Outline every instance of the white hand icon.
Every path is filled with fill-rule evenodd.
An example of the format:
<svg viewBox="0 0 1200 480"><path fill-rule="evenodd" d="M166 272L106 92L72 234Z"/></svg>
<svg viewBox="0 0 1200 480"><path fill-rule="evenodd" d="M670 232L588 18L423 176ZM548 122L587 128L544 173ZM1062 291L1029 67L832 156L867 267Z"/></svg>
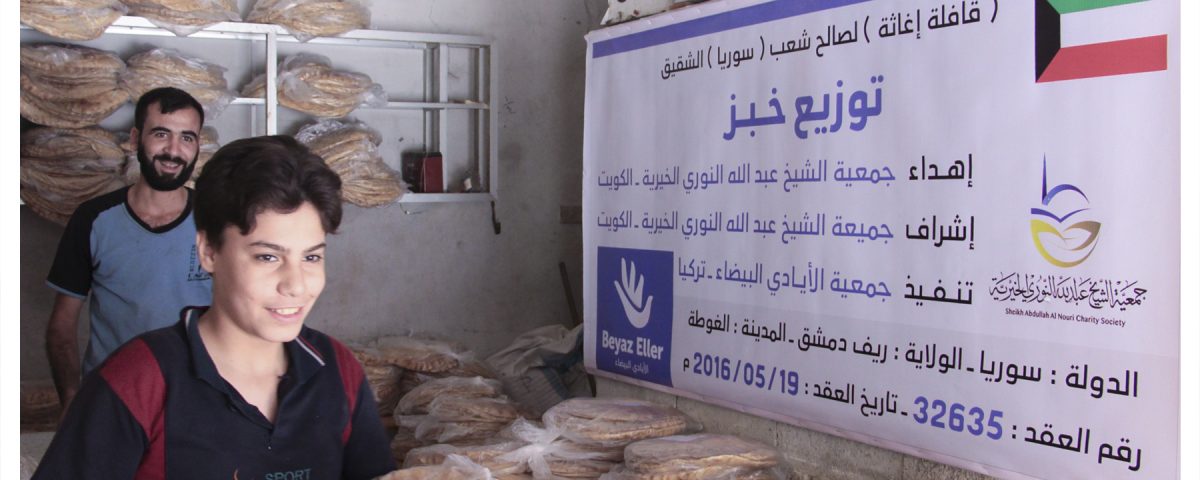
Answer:
<svg viewBox="0 0 1200 480"><path fill-rule="evenodd" d="M631 261L627 268L626 261L622 257L621 264L621 273L620 282L614 281L614 286L617 290L627 317L632 325L637 328L642 328L648 324L653 300L653 296L643 299L643 277L637 274L635 264Z"/></svg>

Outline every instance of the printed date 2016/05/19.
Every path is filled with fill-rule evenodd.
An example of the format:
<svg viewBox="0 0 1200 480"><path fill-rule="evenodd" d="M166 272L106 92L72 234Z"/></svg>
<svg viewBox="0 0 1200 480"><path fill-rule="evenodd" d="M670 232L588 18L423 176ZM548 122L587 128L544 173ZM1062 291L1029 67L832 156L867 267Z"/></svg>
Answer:
<svg viewBox="0 0 1200 480"><path fill-rule="evenodd" d="M796 396L800 391L800 378L798 372L772 366L768 376L767 366L739 360L735 362L729 358L695 352L691 358L685 358L683 364L684 371L735 383L740 383L760 389L775 390L774 386L778 384L780 393Z"/></svg>
<svg viewBox="0 0 1200 480"><path fill-rule="evenodd" d="M923 396L917 396L913 403L920 409L911 416L918 424L927 424L939 428L948 428L953 431L959 432L966 431L975 436L979 436L985 433L985 427L984 423L985 411L980 407L973 407L968 410L964 405L957 403L948 404L944 401L939 399L930 400ZM986 437L993 439L1001 438L1003 428L999 421L1003 416L1003 411L991 410L987 415L986 429ZM973 421L968 424L968 416Z"/></svg>

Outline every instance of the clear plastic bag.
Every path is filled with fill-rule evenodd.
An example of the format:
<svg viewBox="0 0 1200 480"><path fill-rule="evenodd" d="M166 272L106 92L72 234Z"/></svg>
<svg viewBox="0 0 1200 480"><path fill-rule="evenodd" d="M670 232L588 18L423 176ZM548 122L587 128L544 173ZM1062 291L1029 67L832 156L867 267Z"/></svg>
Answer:
<svg viewBox="0 0 1200 480"><path fill-rule="evenodd" d="M694 434L669 436L638 441L627 445L624 450L624 467L611 472L613 479L634 478L705 478L728 479L763 479L778 478L781 456L774 447L759 442L725 434Z"/></svg>
<svg viewBox="0 0 1200 480"><path fill-rule="evenodd" d="M387 95L382 86L364 74L334 69L329 59L321 55L301 53L285 58L279 65L277 80L280 105L322 118L333 118L344 117L358 107L380 107L388 105ZM266 75L258 75L242 88L242 95L248 97L265 97Z"/></svg>
<svg viewBox="0 0 1200 480"><path fill-rule="evenodd" d="M236 0L193 0L184 2L157 0L124 0L131 14L144 17L152 23L173 33L178 36L188 36L206 27L217 23L229 21L241 21Z"/></svg>
<svg viewBox="0 0 1200 480"><path fill-rule="evenodd" d="M408 451L402 464L406 468L424 465L434 465L441 464L450 454L461 455L486 468L494 475L523 473L527 470L525 465L520 462L499 460L498 457L524 446L523 442L507 441L474 446L459 446L447 444L438 444L416 448Z"/></svg>
<svg viewBox="0 0 1200 480"><path fill-rule="evenodd" d="M20 8L21 22L43 33L58 38L75 41L93 40L100 37L115 20L128 12L128 8L119 0L88 0L68 3L61 1L46 1L22 1Z"/></svg>
<svg viewBox="0 0 1200 480"><path fill-rule="evenodd" d="M235 93L228 89L228 84L224 76L226 68L200 58L184 54L174 49L162 48L155 48L132 56L126 61L127 69L121 76L122 85L135 100L145 93L156 88L169 86L182 89L192 95L204 107L206 119L218 117L236 97Z"/></svg>
<svg viewBox="0 0 1200 480"><path fill-rule="evenodd" d="M335 36L351 30L370 28L370 10L365 1L357 0L258 0L247 18L248 22L276 24L283 26L299 41L305 42L318 36Z"/></svg>
<svg viewBox="0 0 1200 480"><path fill-rule="evenodd" d="M471 398L500 396L503 392L501 382L480 377L447 377L430 380L416 387L403 396L396 405L395 415L427 414L430 410L431 403L440 398L448 396L454 396Z"/></svg>
<svg viewBox="0 0 1200 480"><path fill-rule="evenodd" d="M695 433L701 431L703 426L676 408L640 400L613 398L571 398L544 412L543 421L547 428L560 431L563 436L579 444L607 447L623 446L637 440L688 433Z"/></svg>
<svg viewBox="0 0 1200 480"><path fill-rule="evenodd" d="M619 462L619 452L614 455L614 450L591 449L575 443L562 437L562 431L554 428L541 428L536 423L523 419L518 419L513 422L501 433L502 437L515 439L527 444L507 454L499 456L500 460L526 463L536 480L558 478L554 471L566 464L577 464L603 470Z"/></svg>
<svg viewBox="0 0 1200 480"><path fill-rule="evenodd" d="M450 453L441 464L436 466L430 465L400 469L379 477L373 480L403 480L430 479L453 480L493 480L494 478L487 468L477 464L464 456Z"/></svg>
<svg viewBox="0 0 1200 480"><path fill-rule="evenodd" d="M40 127L24 132L21 138L22 144L20 164L20 192L22 200L36 213L59 224L64 224L78 205L84 201L128 184L123 175L125 160L114 135L99 128L63 129Z"/></svg>

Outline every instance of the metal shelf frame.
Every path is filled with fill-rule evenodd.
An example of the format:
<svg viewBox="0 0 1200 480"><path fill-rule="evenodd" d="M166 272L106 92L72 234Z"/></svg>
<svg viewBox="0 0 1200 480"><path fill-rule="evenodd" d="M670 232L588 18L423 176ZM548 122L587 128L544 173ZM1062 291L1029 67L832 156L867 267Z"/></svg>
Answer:
<svg viewBox="0 0 1200 480"><path fill-rule="evenodd" d="M425 144L430 151L442 150L449 140L446 110L475 111L475 154L480 183L487 192L473 193L405 194L398 203L421 203L495 202L498 193L497 170L498 131L497 112L491 106L496 100L496 54L491 37L480 36L373 30L355 30L333 37L319 37L308 40L305 44L413 49L424 51L424 97L418 101L390 100L385 107L358 107L373 110L424 110ZM217 39L266 42L266 81L268 85L276 85L279 43L302 43L281 26L241 22L222 22L193 33L184 38ZM472 50L477 74L475 99L463 102L451 101L446 87L449 73L449 51L453 48ZM105 35L125 35L175 37L174 33L159 27L142 17L122 16L106 29ZM268 135L277 134L278 102L276 89L266 88L266 98L237 98L231 104L264 107L264 124ZM21 29L32 29L22 24Z"/></svg>

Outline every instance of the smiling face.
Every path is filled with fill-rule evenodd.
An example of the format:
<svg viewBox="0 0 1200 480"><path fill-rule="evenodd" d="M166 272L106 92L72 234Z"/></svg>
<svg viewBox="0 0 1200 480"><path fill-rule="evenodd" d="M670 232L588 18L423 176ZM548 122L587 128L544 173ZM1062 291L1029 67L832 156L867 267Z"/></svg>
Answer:
<svg viewBox="0 0 1200 480"><path fill-rule="evenodd" d="M133 128L131 135L137 142L137 153L143 179L155 190L168 191L180 188L191 176L199 151L201 119L198 112L190 108L182 108L166 114L162 113L159 104L150 104L142 129Z"/></svg>
<svg viewBox="0 0 1200 480"><path fill-rule="evenodd" d="M304 321L325 286L325 266L324 262L326 234L317 211L311 203L305 202L290 214L266 210L255 217L255 226L245 236L233 225L226 227L220 248L214 247L202 232L197 234L202 266L212 274L213 302L211 313L241 336L273 343L283 343L293 340L299 333Z"/></svg>

